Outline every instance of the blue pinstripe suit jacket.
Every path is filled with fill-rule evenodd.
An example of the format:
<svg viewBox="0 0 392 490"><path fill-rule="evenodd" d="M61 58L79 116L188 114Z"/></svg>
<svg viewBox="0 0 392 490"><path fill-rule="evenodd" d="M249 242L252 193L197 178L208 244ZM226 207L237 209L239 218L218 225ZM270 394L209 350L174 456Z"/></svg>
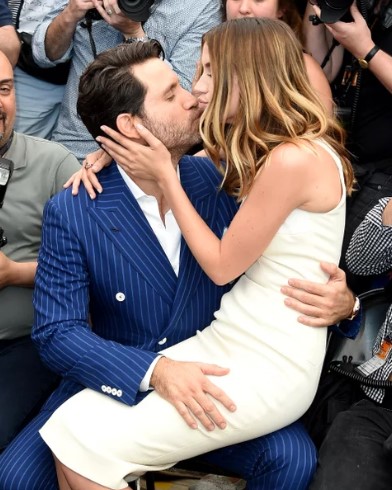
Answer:
<svg viewBox="0 0 392 490"><path fill-rule="evenodd" d="M209 324L223 294L228 288L215 286L203 272L193 257L184 241L181 245L179 276L176 276L156 237L136 201L119 173L116 164L101 171L100 179L105 191L92 202L83 188L75 198L69 190L60 193L47 203L44 214L42 245L39 256L34 297L35 319L32 335L44 361L49 367L63 376L61 385L48 401L44 409L53 410L70 396L86 386L100 392L103 385L120 390L121 396L107 394L127 404L133 404L142 396L138 391L140 383L157 352L164 347L158 343L165 338L167 347L189 337ZM237 204L223 192L216 192L221 178L208 159L185 156L180 162L181 182L198 212L219 237L237 210ZM87 322L91 314L92 328Z"/></svg>

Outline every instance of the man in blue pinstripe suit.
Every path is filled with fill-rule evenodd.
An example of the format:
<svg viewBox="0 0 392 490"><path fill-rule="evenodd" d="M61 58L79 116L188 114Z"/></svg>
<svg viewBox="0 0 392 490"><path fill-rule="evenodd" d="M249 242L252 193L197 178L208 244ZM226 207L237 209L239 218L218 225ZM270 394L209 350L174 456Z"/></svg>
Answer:
<svg viewBox="0 0 392 490"><path fill-rule="evenodd" d="M223 294L228 288L215 286L201 270L179 233L178 228L154 181L131 180L118 165L112 164L101 172L100 179L105 191L92 202L84 188L75 198L68 189L49 201L45 209L42 244L37 275L35 296L36 320L33 336L43 359L52 369L63 376L62 384L51 396L36 419L21 433L0 458L0 490L50 490L58 488L52 458L37 431L60 404L84 387L88 387L128 405L137 403L150 384L180 410L184 405L196 415L201 406L200 422L206 424L207 393L229 407L231 402L205 374L225 375L226 369L217 366L175 362L158 356L158 351L191 336L210 322ZM217 235L221 236L237 209L236 203L223 192L216 192L221 178L207 158L181 157L198 139L198 119L200 115L196 99L181 88L174 73L159 59L160 47L154 42L119 46L99 56L82 78L78 106L82 119L94 137L100 134L103 123L116 128L127 138L138 137L134 125L139 120L167 146L178 169L182 184L197 210ZM302 489L307 487L315 464L314 448L301 425L297 423L271 435L216 451L205 457L247 478L249 489ZM214 404L208 415L216 425L223 419Z"/></svg>

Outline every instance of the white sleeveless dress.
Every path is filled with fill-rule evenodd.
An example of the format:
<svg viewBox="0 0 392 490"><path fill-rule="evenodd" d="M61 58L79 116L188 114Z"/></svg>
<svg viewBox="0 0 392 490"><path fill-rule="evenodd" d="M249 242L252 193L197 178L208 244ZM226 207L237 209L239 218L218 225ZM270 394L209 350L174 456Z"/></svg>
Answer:
<svg viewBox="0 0 392 490"><path fill-rule="evenodd" d="M120 489L126 487L126 481L146 471L168 468L179 461L218 448L261 436L286 426L301 417L311 403L316 391L325 353L327 329L304 326L297 322L298 313L286 307L280 289L290 278L295 277L323 283L328 279L320 268L321 260L338 264L345 222L345 188L340 159L324 142L318 141L332 155L338 167L343 191L341 200L337 207L326 213L314 213L296 209L288 217L263 254L241 277L231 291L224 296L213 323L195 336L161 352L171 359L212 363L230 368L230 373L222 377L213 377L212 381L226 392L238 406L234 414L220 407L228 427L209 432L201 426L195 430L189 428L172 405L153 392L137 405L130 407L93 390L85 389L64 403L41 429L40 434L61 462L83 476L112 489Z"/></svg>

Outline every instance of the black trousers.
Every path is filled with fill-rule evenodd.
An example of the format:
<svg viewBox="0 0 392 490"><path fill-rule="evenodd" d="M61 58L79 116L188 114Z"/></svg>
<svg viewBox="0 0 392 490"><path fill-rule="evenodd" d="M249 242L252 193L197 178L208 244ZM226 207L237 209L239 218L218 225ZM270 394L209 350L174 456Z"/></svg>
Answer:
<svg viewBox="0 0 392 490"><path fill-rule="evenodd" d="M392 453L388 439L392 433L392 410L387 409L367 399L363 399L354 405L348 410L340 413L335 419L320 449L318 465L310 490L390 490L392 486Z"/></svg>
<svg viewBox="0 0 392 490"><path fill-rule="evenodd" d="M43 365L38 353L29 336L10 340L0 340L0 453L17 434L36 414L45 400L57 385L59 380L58 376Z"/></svg>

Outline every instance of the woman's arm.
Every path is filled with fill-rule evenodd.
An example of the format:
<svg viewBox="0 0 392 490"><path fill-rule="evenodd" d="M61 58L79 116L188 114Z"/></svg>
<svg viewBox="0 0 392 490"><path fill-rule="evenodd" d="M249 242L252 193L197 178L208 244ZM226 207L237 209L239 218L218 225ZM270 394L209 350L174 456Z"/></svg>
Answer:
<svg viewBox="0 0 392 490"><path fill-rule="evenodd" d="M304 16L303 27L305 42L305 50L317 61L320 66L323 63L324 59L332 45L333 41L333 36L327 29L325 24L313 25L309 19L310 16L316 14L317 6L315 10L313 5L308 2L306 8ZM343 59L343 55L344 49L340 46L336 46L333 50L330 57L323 70L329 82L333 81L340 69Z"/></svg>
<svg viewBox="0 0 392 490"><path fill-rule="evenodd" d="M310 84L323 103L329 114L332 115L333 113L333 101L331 89L328 81L323 71L317 61L308 54L304 53L304 60Z"/></svg>
<svg viewBox="0 0 392 490"><path fill-rule="evenodd" d="M172 210L184 237L194 256L208 276L217 284L226 284L245 272L262 254L287 216L293 209L303 206L313 206L316 201L326 203L325 192L337 196L325 187L331 183L321 170L326 167L313 165L318 153L290 144L284 144L274 150L268 163L259 174L248 196L222 239L217 238L196 212L179 182L168 151L147 129L139 126L138 130L149 146L144 146L131 141L123 141L108 128L104 131L135 155L132 163L128 158L126 171L134 177L156 180L163 192L166 202ZM104 149L111 155L112 142L108 139L100 137ZM336 166L331 164L332 172L337 174ZM112 155L121 165L121 157ZM341 194L340 188L337 197Z"/></svg>

